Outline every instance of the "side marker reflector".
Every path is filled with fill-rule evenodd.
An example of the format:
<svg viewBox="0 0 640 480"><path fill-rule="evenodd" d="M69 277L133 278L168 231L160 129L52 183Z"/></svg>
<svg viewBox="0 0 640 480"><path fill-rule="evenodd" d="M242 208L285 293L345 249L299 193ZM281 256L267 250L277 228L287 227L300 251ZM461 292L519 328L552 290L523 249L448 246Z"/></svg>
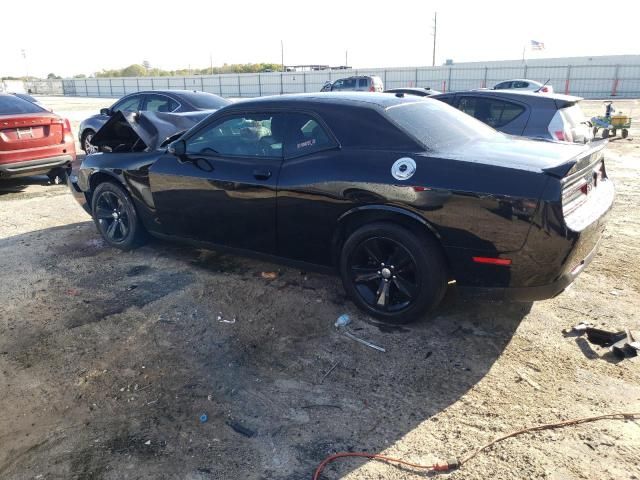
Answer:
<svg viewBox="0 0 640 480"><path fill-rule="evenodd" d="M477 257L472 257L473 261L477 263L488 264L503 266L507 266L511 265L512 261L511 259L496 258L490 257L479 257L475 256Z"/></svg>

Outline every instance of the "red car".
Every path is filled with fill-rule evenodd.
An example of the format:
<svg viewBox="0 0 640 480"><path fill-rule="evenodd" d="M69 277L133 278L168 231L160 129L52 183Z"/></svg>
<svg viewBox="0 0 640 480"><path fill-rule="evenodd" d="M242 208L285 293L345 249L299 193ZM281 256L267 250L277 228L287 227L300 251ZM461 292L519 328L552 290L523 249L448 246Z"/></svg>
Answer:
<svg viewBox="0 0 640 480"><path fill-rule="evenodd" d="M0 179L12 177L42 174L47 174L51 180L57 183L64 177L63 173L76 158L75 144L69 121L32 103L13 95L0 93Z"/></svg>

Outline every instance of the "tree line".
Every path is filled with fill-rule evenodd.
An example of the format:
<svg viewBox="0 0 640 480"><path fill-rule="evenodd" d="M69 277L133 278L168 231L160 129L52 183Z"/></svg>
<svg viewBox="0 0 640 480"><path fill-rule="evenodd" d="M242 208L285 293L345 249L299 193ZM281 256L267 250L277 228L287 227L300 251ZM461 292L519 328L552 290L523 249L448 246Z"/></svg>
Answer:
<svg viewBox="0 0 640 480"><path fill-rule="evenodd" d="M224 65L198 69L193 69L185 68L173 70L165 70L151 67L146 61L142 64L133 64L121 69L104 69L94 75L97 77L148 77L171 76L205 75L212 74L239 73L254 73L276 71L281 71L281 65L272 63L225 64Z"/></svg>
<svg viewBox="0 0 640 480"><path fill-rule="evenodd" d="M117 77L146 77L179 76L206 75L212 74L243 73L278 72L282 70L281 64L269 63L225 64L221 66L215 66L206 68L194 69L185 68L173 70L167 70L151 67L150 63L146 61L141 64L133 64L121 69L104 69L89 76L102 78ZM29 75L29 77L3 77L2 80L38 80L40 79ZM63 78L53 73L49 73L46 78L49 79L58 79ZM77 74L72 78L87 78L86 74Z"/></svg>

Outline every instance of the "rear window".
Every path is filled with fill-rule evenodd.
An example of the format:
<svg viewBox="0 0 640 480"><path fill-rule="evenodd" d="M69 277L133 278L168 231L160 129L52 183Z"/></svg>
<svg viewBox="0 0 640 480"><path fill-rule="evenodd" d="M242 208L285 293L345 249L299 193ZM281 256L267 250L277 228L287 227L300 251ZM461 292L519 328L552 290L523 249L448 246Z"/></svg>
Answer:
<svg viewBox="0 0 640 480"><path fill-rule="evenodd" d="M391 120L421 143L424 147L430 150L439 150L452 145L457 145L475 140L495 137L502 135L485 124L441 102L430 99L414 103L406 103L390 107L385 111Z"/></svg>
<svg viewBox="0 0 640 480"><path fill-rule="evenodd" d="M181 94L180 96L197 108L204 109L219 109L231 103L230 101L218 96L204 92L190 92Z"/></svg>
<svg viewBox="0 0 640 480"><path fill-rule="evenodd" d="M13 95L0 95L0 115L24 114L33 113L38 113L46 111L42 108L30 102L17 97Z"/></svg>
<svg viewBox="0 0 640 480"><path fill-rule="evenodd" d="M495 128L499 128L504 126L512 121L524 112L525 108L520 105L498 99L467 96L463 96L460 100L458 108L465 113Z"/></svg>

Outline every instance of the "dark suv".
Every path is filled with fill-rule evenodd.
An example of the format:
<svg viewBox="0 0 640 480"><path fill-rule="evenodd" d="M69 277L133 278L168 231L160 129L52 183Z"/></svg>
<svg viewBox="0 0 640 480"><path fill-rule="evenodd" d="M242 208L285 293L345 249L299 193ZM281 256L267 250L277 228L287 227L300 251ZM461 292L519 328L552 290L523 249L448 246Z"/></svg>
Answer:
<svg viewBox="0 0 640 480"><path fill-rule="evenodd" d="M431 97L449 104L502 132L514 135L536 138L545 138L553 140L580 143L586 143L594 139L590 123L584 116L579 104L583 98L558 94L549 94L541 95L537 93L488 90L473 90L437 95Z"/></svg>

